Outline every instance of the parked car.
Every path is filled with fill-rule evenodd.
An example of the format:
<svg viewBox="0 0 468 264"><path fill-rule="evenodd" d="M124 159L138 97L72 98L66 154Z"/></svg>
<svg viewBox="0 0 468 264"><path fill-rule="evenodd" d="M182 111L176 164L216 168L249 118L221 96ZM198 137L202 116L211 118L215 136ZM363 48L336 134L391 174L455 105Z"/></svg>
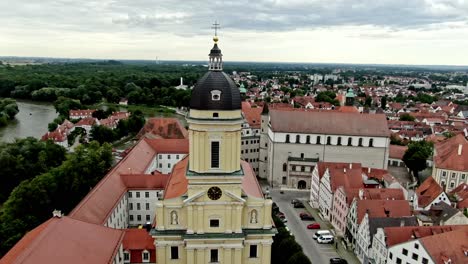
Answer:
<svg viewBox="0 0 468 264"><path fill-rule="evenodd" d="M292 207L297 208L304 208L305 207L303 203L299 201L293 204L295 205Z"/></svg>
<svg viewBox="0 0 468 264"><path fill-rule="evenodd" d="M315 220L314 217L309 214L304 214L300 215L301 220L309 220L313 221Z"/></svg>
<svg viewBox="0 0 468 264"><path fill-rule="evenodd" d="M314 233L316 234L313 235L313 239L315 239L315 240L319 237L323 235L331 235L330 231L328 230L320 230Z"/></svg>
<svg viewBox="0 0 468 264"><path fill-rule="evenodd" d="M320 229L320 224L318 223L314 223L307 225L307 229Z"/></svg>
<svg viewBox="0 0 468 264"><path fill-rule="evenodd" d="M347 261L345 259L339 258L331 258L330 260L330 264L347 264Z"/></svg>
<svg viewBox="0 0 468 264"><path fill-rule="evenodd" d="M321 235L321 236L317 238L317 242L320 244L330 244L334 242L334 237L331 235Z"/></svg>

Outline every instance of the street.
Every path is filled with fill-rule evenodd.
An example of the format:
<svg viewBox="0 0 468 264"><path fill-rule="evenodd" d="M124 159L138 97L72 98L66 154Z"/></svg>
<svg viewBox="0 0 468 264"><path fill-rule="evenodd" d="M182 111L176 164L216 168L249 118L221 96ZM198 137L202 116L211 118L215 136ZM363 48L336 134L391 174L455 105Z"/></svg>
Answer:
<svg viewBox="0 0 468 264"><path fill-rule="evenodd" d="M273 200L279 207L281 212L285 214L287 221L286 225L295 237L296 241L302 246L305 255L308 256L312 263L329 263L329 259L335 257L342 257L347 259L350 264L355 262L343 256L339 256L335 249L335 244L318 244L312 237L317 230L311 230L307 229L307 225L312 223L319 222L321 225L321 229L327 229L327 225L323 225L323 221L314 216L317 221L302 221L298 215L302 212L307 212L305 208L294 208L290 201L293 199L298 199L305 202L308 198L310 194L309 191L298 191L288 190L281 194L279 190L271 190L270 194Z"/></svg>

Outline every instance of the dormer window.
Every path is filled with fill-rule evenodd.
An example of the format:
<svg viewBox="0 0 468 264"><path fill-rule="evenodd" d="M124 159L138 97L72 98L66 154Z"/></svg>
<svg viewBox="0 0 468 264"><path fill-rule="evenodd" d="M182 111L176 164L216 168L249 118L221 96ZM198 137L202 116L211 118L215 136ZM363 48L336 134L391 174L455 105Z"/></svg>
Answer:
<svg viewBox="0 0 468 264"><path fill-rule="evenodd" d="M219 101L220 99L221 93L222 92L218 90L214 90L212 91L211 92L212 100L215 101Z"/></svg>

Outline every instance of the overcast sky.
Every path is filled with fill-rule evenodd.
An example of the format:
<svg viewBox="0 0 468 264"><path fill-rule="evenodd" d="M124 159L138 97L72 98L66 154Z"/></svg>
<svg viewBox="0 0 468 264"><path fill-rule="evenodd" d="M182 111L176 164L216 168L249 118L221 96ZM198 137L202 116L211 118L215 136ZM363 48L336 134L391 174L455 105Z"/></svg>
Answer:
<svg viewBox="0 0 468 264"><path fill-rule="evenodd" d="M114 59L154 59L158 57L162 60L206 60L208 52L212 45L213 30L209 28L215 19L221 24L219 45L223 52L225 61L260 61L346 63L413 64L468 65L468 0L229 0L225 1L185 0L0 0L0 56L29 56Z"/></svg>

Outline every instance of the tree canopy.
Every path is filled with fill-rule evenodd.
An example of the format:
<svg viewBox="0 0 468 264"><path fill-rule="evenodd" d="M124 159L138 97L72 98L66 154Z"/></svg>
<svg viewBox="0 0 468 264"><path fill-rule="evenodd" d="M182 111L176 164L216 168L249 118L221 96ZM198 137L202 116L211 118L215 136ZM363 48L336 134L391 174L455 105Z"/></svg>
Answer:
<svg viewBox="0 0 468 264"><path fill-rule="evenodd" d="M420 180L418 176L419 172L427 168L427 159L432 156L433 150L433 142L428 142L423 140L423 141L412 142L408 144L408 148L403 157L403 160L408 168L412 171L414 176L416 177L418 181Z"/></svg>
<svg viewBox="0 0 468 264"><path fill-rule="evenodd" d="M3 126L7 125L9 120L12 120L19 111L18 107L15 100L7 98L3 98L5 99L0 99L0 127Z"/></svg>

